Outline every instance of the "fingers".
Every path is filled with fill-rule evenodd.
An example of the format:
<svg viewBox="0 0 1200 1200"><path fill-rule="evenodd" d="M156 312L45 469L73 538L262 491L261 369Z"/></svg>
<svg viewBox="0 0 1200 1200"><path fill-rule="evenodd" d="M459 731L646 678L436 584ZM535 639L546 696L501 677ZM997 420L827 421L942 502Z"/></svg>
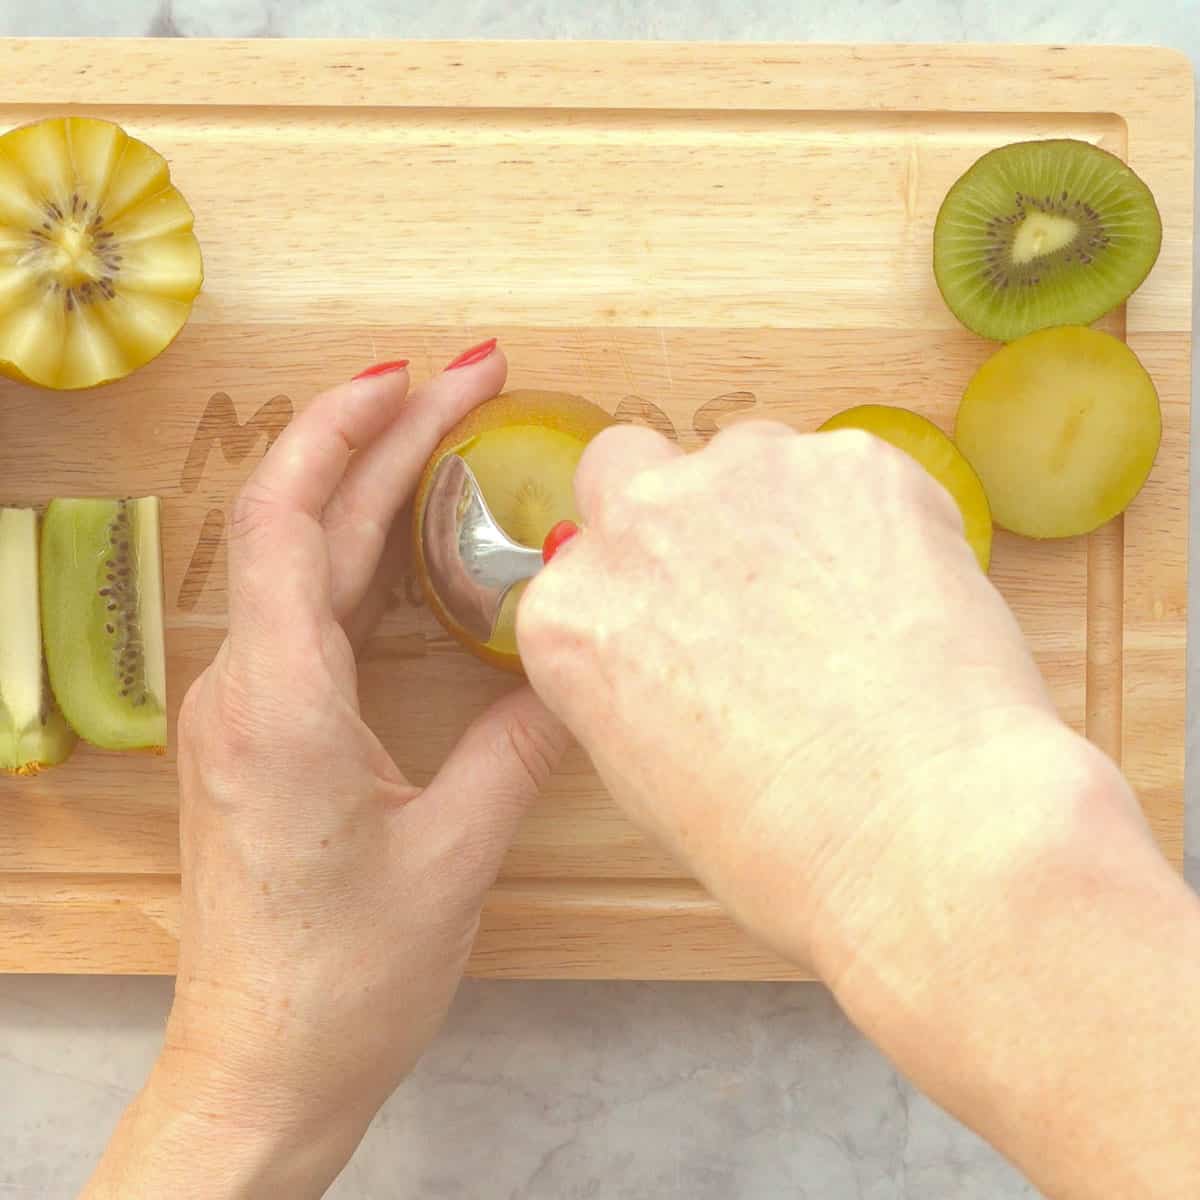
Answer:
<svg viewBox="0 0 1200 1200"><path fill-rule="evenodd" d="M349 382L320 395L288 425L245 485L234 508L229 535L230 629L244 629L250 616L255 626L286 634L293 623L312 628L329 608L329 563L320 517L345 475L353 453L368 445L392 422L408 389L406 370Z"/></svg>
<svg viewBox="0 0 1200 1200"><path fill-rule="evenodd" d="M547 781L570 741L565 727L545 708L528 686L517 689L491 707L468 729L432 783L403 810L403 819L422 827L412 835L423 840L437 861L447 859L453 868L469 871L469 886L481 893L494 881L523 814Z"/></svg>
<svg viewBox="0 0 1200 1200"><path fill-rule="evenodd" d="M325 510L324 524L329 541L333 584L332 605L336 618L343 621L363 603L378 568L388 535L397 515L411 497L424 466L443 437L469 411L502 390L508 367L502 351L497 348L476 364L445 372L414 388L389 425L373 443L356 456Z"/></svg>
<svg viewBox="0 0 1200 1200"><path fill-rule="evenodd" d="M405 578L412 566L411 505L406 505L396 517L386 537L378 565L359 601L341 617L341 623L347 637L357 653L374 632L381 619L394 604L396 595L405 583Z"/></svg>
<svg viewBox="0 0 1200 1200"><path fill-rule="evenodd" d="M616 425L604 430L589 443L577 467L574 482L577 507L585 525L597 519L605 495L639 472L679 457L684 453L678 446L656 432L642 426Z"/></svg>

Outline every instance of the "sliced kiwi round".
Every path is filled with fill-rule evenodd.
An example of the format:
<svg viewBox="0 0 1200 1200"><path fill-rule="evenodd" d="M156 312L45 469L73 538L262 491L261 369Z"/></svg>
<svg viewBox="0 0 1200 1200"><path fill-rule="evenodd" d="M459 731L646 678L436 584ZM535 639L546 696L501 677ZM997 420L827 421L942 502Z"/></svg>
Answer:
<svg viewBox="0 0 1200 1200"><path fill-rule="evenodd" d="M168 166L160 154L110 122L84 117L49 118L0 135L0 373L53 389L85 388L120 378L157 356L181 330L203 281L202 264L190 207L170 182Z"/></svg>
<svg viewBox="0 0 1200 1200"><path fill-rule="evenodd" d="M957 416L956 442L981 479L998 525L1033 538L1067 537L1090 532L1122 512L1138 493L1151 471L1161 437L1160 405L1154 383L1134 353L1122 341L1098 330L1077 326L1039 331L1006 345L985 362L968 385Z"/></svg>
<svg viewBox="0 0 1200 1200"><path fill-rule="evenodd" d="M159 503L155 496L138 499L91 500L59 499L49 504L42 528L41 583L42 621L50 681L69 724L87 741L107 749L162 749L167 737L165 661Z"/></svg>
<svg viewBox="0 0 1200 1200"><path fill-rule="evenodd" d="M965 536L983 570L989 569L993 529L990 508L983 486L978 476L947 435L928 419L910 410L882 405L862 405L836 414L819 427L822 431L850 428L868 431L909 454L950 493L962 515Z"/></svg>
<svg viewBox="0 0 1200 1200"><path fill-rule="evenodd" d="M515 630L516 611L525 585L520 583L506 595L491 638L484 644L474 639L448 614L427 573L421 535L427 490L439 463L449 453L458 453L472 469L490 511L510 539L540 549L549 530L562 520L580 521L574 498L574 472L588 441L614 420L602 409L581 397L564 393L518 389L498 396L475 408L441 441L425 468L414 505L413 534L418 577L431 610L446 629L477 656L500 668L521 673Z"/></svg>
<svg viewBox="0 0 1200 1200"><path fill-rule="evenodd" d="M983 155L954 183L938 211L933 240L933 262L936 281L949 308L966 327L985 337L1007 341L1048 326L1091 323L1124 301L1143 281L1158 257L1162 233L1160 216L1150 189L1124 161L1089 143L1069 138L1012 143Z"/></svg>
<svg viewBox="0 0 1200 1200"><path fill-rule="evenodd" d="M31 509L0 509L0 770L25 776L67 760L78 740L54 702L44 663L39 605L38 542L37 514Z"/></svg>

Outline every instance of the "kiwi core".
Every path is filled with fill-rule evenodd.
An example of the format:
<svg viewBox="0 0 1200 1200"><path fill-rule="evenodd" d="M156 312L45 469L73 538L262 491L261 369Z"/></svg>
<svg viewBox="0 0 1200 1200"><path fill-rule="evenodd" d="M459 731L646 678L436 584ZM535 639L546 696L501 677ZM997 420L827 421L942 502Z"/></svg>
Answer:
<svg viewBox="0 0 1200 1200"><path fill-rule="evenodd" d="M75 193L64 208L52 201L46 202L40 227L29 230L31 241L24 261L38 273L46 290L61 294L64 308L69 312L76 306L112 299L115 293L114 282L121 269L121 249L112 232L105 229L100 213L91 209L88 201Z"/></svg>
<svg viewBox="0 0 1200 1200"><path fill-rule="evenodd" d="M1071 244L1078 237L1079 224L1068 217L1040 211L1035 211L1028 214L1018 228L1012 244L1012 261L1017 264L1026 264L1037 258L1054 253Z"/></svg>

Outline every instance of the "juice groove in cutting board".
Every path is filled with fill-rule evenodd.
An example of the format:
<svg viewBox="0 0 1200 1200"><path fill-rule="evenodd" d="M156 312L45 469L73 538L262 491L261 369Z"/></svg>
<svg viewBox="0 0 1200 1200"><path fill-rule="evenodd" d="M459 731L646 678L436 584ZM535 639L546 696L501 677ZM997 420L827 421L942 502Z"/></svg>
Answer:
<svg viewBox="0 0 1200 1200"><path fill-rule="evenodd" d="M1122 762L1167 858L1182 860L1193 151L1191 66L1171 51L1117 48L638 45L634 44L0 41L0 125L70 110L111 117L164 152L195 211L207 284L179 341L142 372L95 393L56 395L0 383L0 489L8 501L77 493L162 495L172 709L221 643L226 613L225 532L231 500L270 442L316 392L383 358L410 357L418 380L482 337L500 336L511 362L510 386L574 390L693 449L733 420L764 415L810 430L836 410L867 401L914 407L949 431L962 387L993 347L959 327L939 297L931 272L932 223L945 190L975 157L1000 143L1032 137L1084 137L1129 160L1153 189L1165 222L1162 256L1143 288L1103 325L1129 341L1155 379L1163 403L1164 443L1149 484L1123 519L1085 540L1036 544L998 533L991 576L1013 606L1064 717ZM659 848L624 821L577 750L527 819L487 905L471 971L488 977L800 978L803 974L750 942ZM80 750L70 764L30 781L0 781L0 970L168 973L174 966L179 914L175 762ZM412 579L397 578L394 604L362 658L363 710L404 769L425 782L474 715L513 684L461 652L422 607Z"/></svg>

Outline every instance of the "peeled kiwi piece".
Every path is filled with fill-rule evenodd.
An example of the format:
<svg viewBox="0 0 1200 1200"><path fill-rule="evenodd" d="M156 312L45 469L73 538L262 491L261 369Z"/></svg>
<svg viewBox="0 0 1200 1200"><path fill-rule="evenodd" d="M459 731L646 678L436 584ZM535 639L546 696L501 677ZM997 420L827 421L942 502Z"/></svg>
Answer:
<svg viewBox="0 0 1200 1200"><path fill-rule="evenodd" d="M829 419L819 428L823 431L850 428L867 431L902 450L914 459L950 493L963 518L964 534L984 572L989 569L993 529L989 503L979 477L948 436L928 419L910 410L883 405L862 405L839 413Z"/></svg>
<svg viewBox="0 0 1200 1200"><path fill-rule="evenodd" d="M1150 189L1122 160L1090 143L1067 138L1009 144L983 155L951 187L938 213L933 238L933 262L936 281L949 308L966 327L985 337L1007 341L1048 326L1089 324L1120 304L1142 283L1158 257L1162 233L1160 216Z"/></svg>
<svg viewBox="0 0 1200 1200"><path fill-rule="evenodd" d="M86 117L49 118L0 135L0 373L53 389L87 388L123 377L158 355L182 329L203 281L202 261L189 205L171 183L167 163L160 154L113 123Z"/></svg>
<svg viewBox="0 0 1200 1200"><path fill-rule="evenodd" d="M43 654L39 605L38 538L37 514L31 509L0 509L0 770L27 776L68 759L78 739L57 708L47 678Z"/></svg>
<svg viewBox="0 0 1200 1200"><path fill-rule="evenodd" d="M50 680L65 716L80 736L97 746L118 750L164 748L167 736L165 662L159 501L155 496L138 499L58 499L50 503L43 522L41 568L42 620Z"/></svg>
<svg viewBox="0 0 1200 1200"><path fill-rule="evenodd" d="M1064 327L1035 332L1000 349L982 365L968 385L957 416L956 442L983 482L997 523L1016 533L1035 538L1069 537L1093 531L1129 506L1149 476L1161 439L1161 412L1155 385L1135 354L1120 339L1087 327Z"/></svg>

